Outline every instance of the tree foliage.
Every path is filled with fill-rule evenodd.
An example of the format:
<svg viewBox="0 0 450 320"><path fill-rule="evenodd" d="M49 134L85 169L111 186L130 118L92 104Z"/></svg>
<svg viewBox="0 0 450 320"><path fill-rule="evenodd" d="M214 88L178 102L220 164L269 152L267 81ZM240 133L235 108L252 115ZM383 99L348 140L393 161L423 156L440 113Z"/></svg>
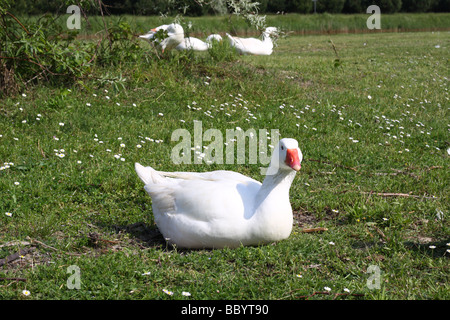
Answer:
<svg viewBox="0 0 450 320"><path fill-rule="evenodd" d="M9 0L0 0L0 37L2 45L0 53L0 96L12 94L36 81L43 80L47 82L54 82L63 83L67 81L71 82L90 77L93 65L118 65L126 61L135 61L142 49L128 24L120 20L111 26L106 26L102 36L96 41L81 41L77 39L77 31L62 27L57 21L57 16L47 13L31 21L24 22L11 12L12 4Z"/></svg>
<svg viewBox="0 0 450 320"><path fill-rule="evenodd" d="M222 14L229 13L232 9L231 3L242 3L239 5L246 5L253 2L245 0L143 0L104 0L105 10L111 14L159 15L175 15L180 13L187 16L199 16L211 14ZM383 13L407 12L450 11L450 0L317 0L317 12L342 13L365 13L366 8L373 4L378 5ZM15 0L11 12L15 14L27 14L34 15L48 12L55 13L62 12L70 4L80 5L84 9L91 14L98 14L98 0L90 0L54 1L48 0ZM262 14L269 13L311 13L313 9L313 0L258 0L258 12Z"/></svg>

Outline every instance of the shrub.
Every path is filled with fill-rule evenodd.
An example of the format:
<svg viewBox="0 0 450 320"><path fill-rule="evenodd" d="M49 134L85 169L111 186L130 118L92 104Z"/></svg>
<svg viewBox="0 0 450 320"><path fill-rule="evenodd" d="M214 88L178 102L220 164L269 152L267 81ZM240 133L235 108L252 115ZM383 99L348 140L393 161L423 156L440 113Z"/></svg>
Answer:
<svg viewBox="0 0 450 320"><path fill-rule="evenodd" d="M44 15L34 23L25 25L17 18L4 9L0 14L0 38L5 39L1 54L0 62L3 81L2 93L11 92L10 88L19 86L19 84L26 85L34 80L43 79L50 81L56 77L67 79L86 75L90 70L94 49L93 43L78 43L73 41L76 35L72 32L62 33L62 29L50 15ZM8 82L10 89L5 86ZM14 75L14 81L10 78Z"/></svg>
<svg viewBox="0 0 450 320"><path fill-rule="evenodd" d="M111 66L118 65L129 62L133 63L141 57L143 50L138 41L139 41L134 35L128 22L119 19L116 23L106 29L106 38L98 42L97 48L96 62L101 65L109 65Z"/></svg>
<svg viewBox="0 0 450 320"><path fill-rule="evenodd" d="M362 1L360 0L346 0L344 4L343 11L343 13L365 13L365 8L362 7Z"/></svg>
<svg viewBox="0 0 450 320"><path fill-rule="evenodd" d="M433 11L438 12L449 12L450 10L450 0L436 0L436 1L433 7Z"/></svg>
<svg viewBox="0 0 450 320"><path fill-rule="evenodd" d="M11 8L9 0L1 0L0 11L0 39L2 39L2 48L0 56L0 96L12 94L18 91L20 87L26 86L41 79L51 83L69 81L73 82L92 75L92 69L94 65L114 66L129 62L134 63L143 56L143 49L134 35L129 24L120 19L111 26L105 28L104 37L96 41L80 41L76 39L78 32L64 28L60 24L57 17L47 14L37 19L33 19L27 23L22 22L8 10Z"/></svg>
<svg viewBox="0 0 450 320"><path fill-rule="evenodd" d="M345 2L345 0L331 0L327 1L317 1L317 12L337 13L338 13L342 12Z"/></svg>
<svg viewBox="0 0 450 320"><path fill-rule="evenodd" d="M302 13L304 14L309 13L313 11L313 2L310 0L290 0L292 1L287 1L287 11L289 12Z"/></svg>
<svg viewBox="0 0 450 320"><path fill-rule="evenodd" d="M402 0L402 11L411 12L427 12L431 10L437 1L433 0Z"/></svg>
<svg viewBox="0 0 450 320"><path fill-rule="evenodd" d="M394 13L400 11L400 10L402 6L402 0L363 0L362 2L363 8L363 10L371 5L376 5L380 7L381 13Z"/></svg>
<svg viewBox="0 0 450 320"><path fill-rule="evenodd" d="M287 7L287 5L286 7L287 2L282 0L272 0L268 2L267 6L267 10L270 12L276 13L279 12L286 11Z"/></svg>
<svg viewBox="0 0 450 320"><path fill-rule="evenodd" d="M226 61L227 62L234 61L236 60L238 55L236 51L229 43L228 39L224 39L224 40L219 42L215 41L212 42L212 46L208 50L209 53L213 61L220 62Z"/></svg>

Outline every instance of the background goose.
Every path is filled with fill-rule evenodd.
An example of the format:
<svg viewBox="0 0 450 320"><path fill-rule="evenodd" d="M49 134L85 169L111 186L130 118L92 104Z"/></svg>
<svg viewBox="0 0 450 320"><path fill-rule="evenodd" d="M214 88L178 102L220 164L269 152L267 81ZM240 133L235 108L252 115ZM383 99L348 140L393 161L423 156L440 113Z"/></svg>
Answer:
<svg viewBox="0 0 450 320"><path fill-rule="evenodd" d="M267 27L262 34L262 40L254 38L247 38L233 37L227 33L228 38L231 46L236 48L237 52L240 54L265 55L271 55L273 50L273 44L271 36L277 34L277 29L274 27Z"/></svg>
<svg viewBox="0 0 450 320"><path fill-rule="evenodd" d="M161 26L151 29L148 33L144 35L140 35L139 37L146 40L151 41L154 37L156 33L160 30L167 30L167 29L169 25L161 25Z"/></svg>
<svg viewBox="0 0 450 320"><path fill-rule="evenodd" d="M184 37L184 31L182 26L178 24L173 23L168 25L162 25L151 30L145 35L140 35L139 37L147 40L152 43L154 42L158 42L159 40L154 39L156 34L159 30L163 30L167 32L167 37L158 43L158 46L162 49L163 53L166 50L171 50L177 46L183 41Z"/></svg>
<svg viewBox="0 0 450 320"><path fill-rule="evenodd" d="M206 38L205 42L197 38L193 37L187 37L175 48L180 51L184 50L205 51L211 48L213 41L221 42L222 38L220 35L216 34L212 34Z"/></svg>
<svg viewBox="0 0 450 320"><path fill-rule="evenodd" d="M273 152L268 172L262 184L258 181L238 173L230 171L215 171L202 173L188 172L162 172L135 163L135 169L139 177L145 184L145 189L152 198L152 206L156 224L167 241L180 247L191 248L210 248L237 247L241 245L256 245L286 239L291 233L293 222L292 210L289 199L289 190L296 173L301 167L302 154L295 139L286 138L281 140Z"/></svg>
<svg viewBox="0 0 450 320"><path fill-rule="evenodd" d="M187 37L183 39L183 41L175 48L180 51L185 50L204 51L208 50L209 46L209 44L197 38L193 37Z"/></svg>
<svg viewBox="0 0 450 320"><path fill-rule="evenodd" d="M209 35L206 39L206 42L211 43L214 41L220 42L221 40L222 42L222 38L221 35L217 34L213 34Z"/></svg>

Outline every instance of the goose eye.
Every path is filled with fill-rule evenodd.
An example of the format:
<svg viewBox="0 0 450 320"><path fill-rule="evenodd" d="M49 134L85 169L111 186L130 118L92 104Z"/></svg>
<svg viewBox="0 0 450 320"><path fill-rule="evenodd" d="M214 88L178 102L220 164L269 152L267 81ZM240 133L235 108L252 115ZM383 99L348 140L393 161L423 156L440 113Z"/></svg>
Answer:
<svg viewBox="0 0 450 320"><path fill-rule="evenodd" d="M281 146L281 150L284 150L284 146Z"/></svg>

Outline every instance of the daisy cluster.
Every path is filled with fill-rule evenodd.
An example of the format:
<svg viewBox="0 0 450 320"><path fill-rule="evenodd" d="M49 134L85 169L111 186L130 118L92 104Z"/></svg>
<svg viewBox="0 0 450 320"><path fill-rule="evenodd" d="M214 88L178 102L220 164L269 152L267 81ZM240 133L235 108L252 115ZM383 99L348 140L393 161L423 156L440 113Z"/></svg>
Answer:
<svg viewBox="0 0 450 320"><path fill-rule="evenodd" d="M161 290L166 294L170 296L173 296L174 294L175 293L171 291L166 289ZM180 294L187 297L191 296L191 293L184 291Z"/></svg>
<svg viewBox="0 0 450 320"><path fill-rule="evenodd" d="M94 146L103 158L108 154L111 154L113 158L123 162L126 161L125 154L125 150L130 149L132 145L135 150L143 148L147 144L151 143L160 144L165 142L161 139L140 135L133 141L125 142L123 138L119 136L115 139L109 139L118 141L119 145L115 142L100 138L100 133L94 133L92 139ZM67 123L66 120L56 120L56 124L48 123L50 130L49 134L54 142L53 155L59 159L70 158L78 164L82 164L83 153L82 148L72 148L66 144L66 137L63 130ZM95 108L97 103L101 98L100 103L114 103L119 107L128 108L137 107L136 103L133 103L129 106L123 105L119 102L113 102L108 95L108 90L104 89L105 96L97 95L96 93L92 94L96 102L86 102L85 105L89 108ZM28 114L27 119L18 120L24 125L32 125L33 121ZM39 122L46 118L42 113L35 113L34 121ZM1 171L9 168L14 164L11 162L5 162L0 168ZM19 112L25 111L20 105L20 101L16 103ZM97 154L92 152L88 153L89 158L94 158ZM4 139L7 137L0 133L0 138ZM23 92L22 97L26 98L28 96ZM18 137L12 137L13 140L18 141ZM80 145L85 144L81 140ZM67 92L72 92L68 88ZM159 116L164 116L160 112Z"/></svg>
<svg viewBox="0 0 450 320"><path fill-rule="evenodd" d="M139 135L137 140L132 143L128 144L124 140L122 136L116 137L119 144L117 148L117 142L109 141L109 142L104 139L99 138L98 134L94 133L92 140L95 144L96 147L98 147L100 152L104 152L107 154L112 154L113 158L120 161L125 162L126 160L124 156L125 151L128 147L126 146L131 144L131 148L135 150L143 148L144 145L148 143L154 143L159 144L165 142L161 139L156 139ZM89 156L94 157L94 154ZM117 152L113 152L114 149Z"/></svg>
<svg viewBox="0 0 450 320"><path fill-rule="evenodd" d="M12 166L14 166L14 163L10 162L4 162L2 166L0 166L0 171L8 169Z"/></svg>
<svg viewBox="0 0 450 320"><path fill-rule="evenodd" d="M360 114L354 112L354 106L345 105L339 106L326 102L317 101L313 104L306 104L301 107L285 103L273 108L279 112L279 118L286 118L297 127L298 131L314 134L325 134L330 121L336 122L338 125L347 127L349 147L353 144L361 144L366 146L372 144L382 147L391 146L395 152L399 154L411 152L415 148L429 148L438 154L441 150L433 136L435 128L427 123L429 118L424 119L425 112L420 112L421 109L426 111L428 106L433 106L437 103L429 98L403 98L400 92L387 99L392 101L393 106L386 109L385 113L377 111L377 98L381 94L375 91L367 96L367 103L357 107L364 108L364 112ZM220 115L224 116L231 123L242 123L247 126L255 121L263 120L259 109L260 105L246 100L240 93L236 95L229 95L232 101L212 104L208 107L193 101L186 106L189 111L201 113L205 116L213 119ZM197 156L201 157L203 153L199 146L194 146ZM421 135L420 140L424 141L423 144L417 145L417 135ZM381 80L376 89L383 88L384 84ZM376 134L367 136L367 129ZM223 142L225 146L233 140ZM185 119L180 119L181 123L186 123ZM340 149L341 145L335 145L336 149ZM406 88L402 85L399 92ZM450 133L450 123L447 129ZM443 107L437 102L439 108ZM366 131L358 130L362 128ZM372 141L378 138L378 141Z"/></svg>
<svg viewBox="0 0 450 320"><path fill-rule="evenodd" d="M193 114L190 115L196 118L194 122L198 121L204 116L213 119L217 117L224 117L228 123L233 124L243 122L242 126L248 126L248 124L261 119L256 116L259 115L258 108L262 107L258 104L255 104L243 98L242 94L239 93L235 95L229 94L230 101L219 103L217 99L215 99L215 103L208 106L210 107L203 106L195 101L193 101L186 106L187 110ZM208 146L194 145L191 149L199 160L204 158L206 156L205 152L208 148ZM273 149L274 145L270 143L271 138L271 128L266 128L266 138L269 142L267 147ZM235 137L230 137L228 140L224 139L223 143L225 147L238 141ZM226 130L243 131L246 131L239 126L231 126ZM248 132L249 139L258 139L257 135L252 132ZM189 123L185 119L180 119L180 123ZM212 161L206 160L207 165ZM258 129L255 133L259 134ZM224 137L227 135L223 132ZM264 153L264 151L260 151L260 153ZM254 127L261 127L259 125Z"/></svg>
<svg viewBox="0 0 450 320"><path fill-rule="evenodd" d="M240 121L245 121L248 123L258 119L252 110L253 108L249 102L241 96L243 95L239 93L236 95L229 94L229 97L233 99L228 102L218 103L212 104L208 107L204 107L198 106L198 102L193 101L187 105L187 109L191 111L200 111L206 116L213 119L218 115L224 114L228 119L235 118ZM261 106L258 104L256 104L256 109ZM179 120L183 123L187 121L183 120Z"/></svg>

